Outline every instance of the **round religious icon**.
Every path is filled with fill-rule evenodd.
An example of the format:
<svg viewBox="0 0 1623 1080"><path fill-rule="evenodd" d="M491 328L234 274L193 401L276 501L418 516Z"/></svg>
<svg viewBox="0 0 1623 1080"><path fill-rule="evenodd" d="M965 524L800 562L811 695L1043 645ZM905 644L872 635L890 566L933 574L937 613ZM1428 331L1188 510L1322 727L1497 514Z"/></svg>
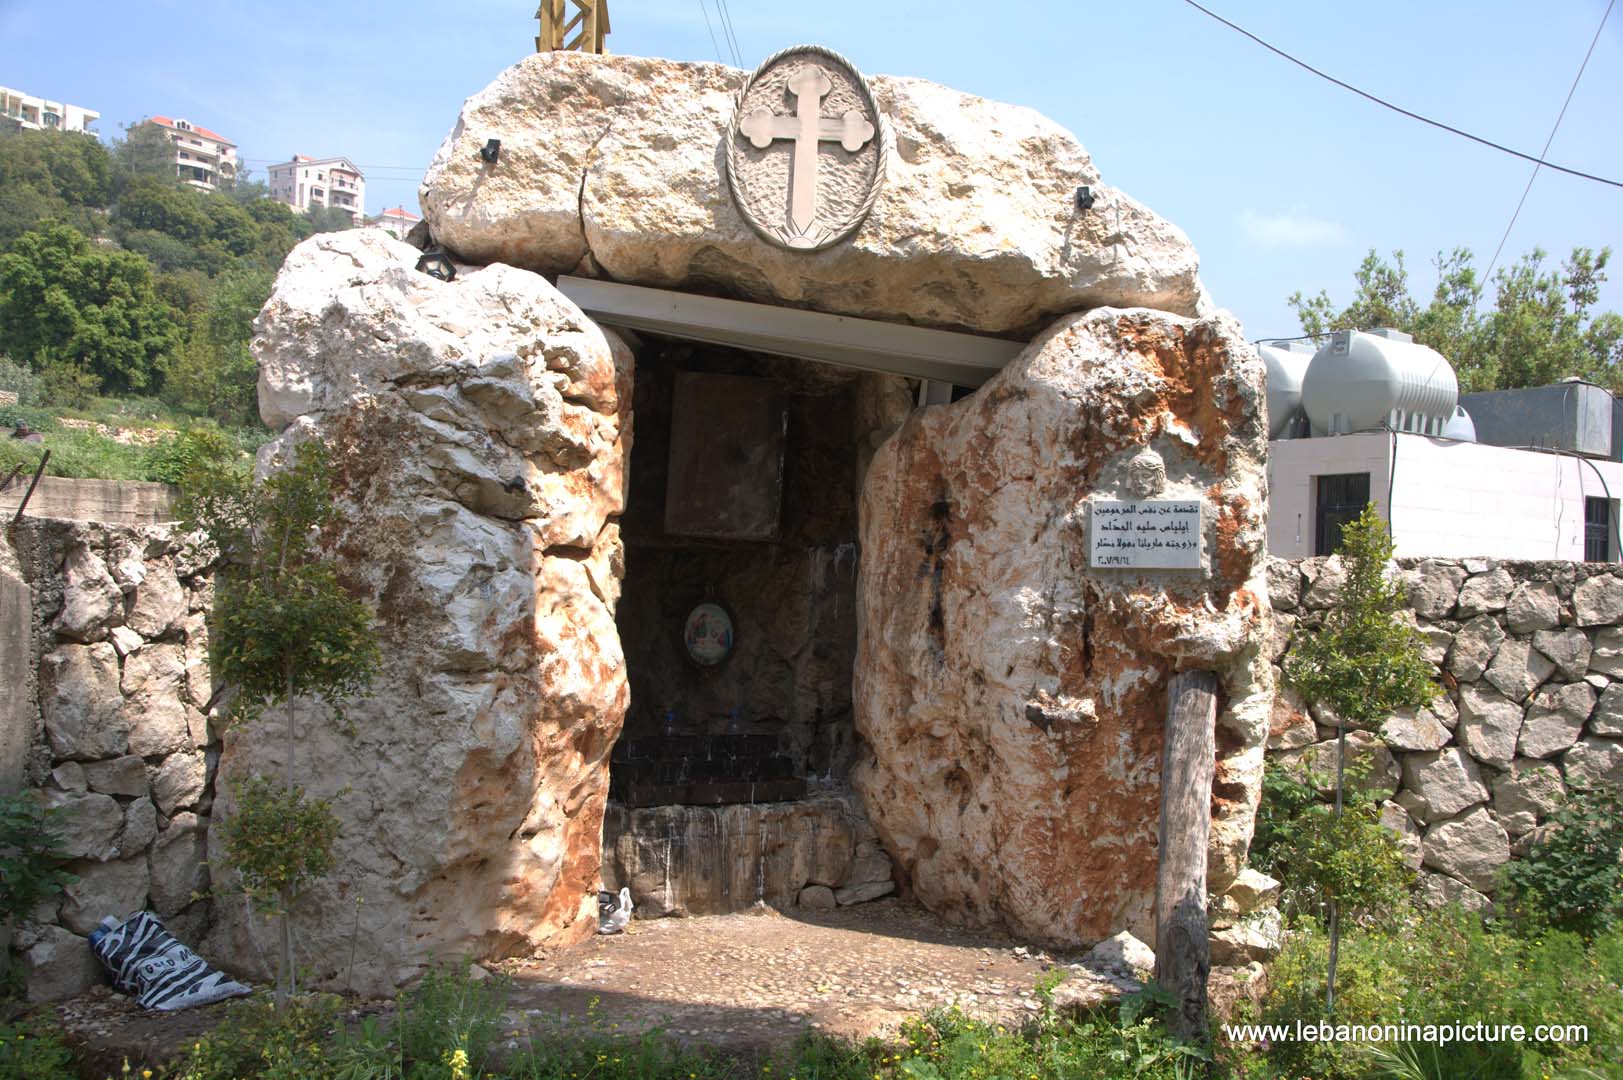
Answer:
<svg viewBox="0 0 1623 1080"><path fill-rule="evenodd" d="M733 199L749 225L769 241L794 250L817 251L847 238L860 226L879 196L888 155L889 133L866 81L845 58L821 46L801 45L776 53L759 67L740 92L727 143L726 168Z"/></svg>
<svg viewBox="0 0 1623 1080"><path fill-rule="evenodd" d="M720 605L706 601L694 607L687 617L684 628L684 643L689 657L697 664L708 667L721 663L732 651L734 644L734 629L731 617Z"/></svg>

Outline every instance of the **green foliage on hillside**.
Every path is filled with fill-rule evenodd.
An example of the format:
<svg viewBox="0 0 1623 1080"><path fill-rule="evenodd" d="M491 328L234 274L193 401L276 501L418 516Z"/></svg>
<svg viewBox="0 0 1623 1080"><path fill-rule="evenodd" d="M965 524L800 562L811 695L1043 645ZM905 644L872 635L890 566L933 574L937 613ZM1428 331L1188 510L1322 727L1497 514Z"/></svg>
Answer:
<svg viewBox="0 0 1623 1080"><path fill-rule="evenodd" d="M202 192L177 182L166 133L150 123L133 126L110 148L91 135L27 131L0 133L0 353L37 379L38 405L78 409L97 396L150 394L183 413L229 426L257 426L254 362L248 350L253 318L269 296L275 273L293 246L314 232L347 226L343 215L305 217L266 196L264 185L243 181L227 192Z"/></svg>
<svg viewBox="0 0 1623 1080"><path fill-rule="evenodd" d="M1460 248L1435 260L1437 280L1431 299L1423 305L1412 296L1403 251L1396 251L1390 264L1371 249L1354 275L1357 285L1352 300L1339 310L1325 291L1309 297L1298 291L1287 300L1297 312L1304 332L1317 335L1340 329L1396 328L1440 352L1456 370L1462 392L1546 385L1574 375L1617 391L1623 391L1623 314L1596 309L1612 250L1578 247L1558 266L1548 265L1546 252L1536 248L1494 274L1491 282L1480 282L1470 250ZM1478 306L1483 298L1492 298L1492 307Z"/></svg>

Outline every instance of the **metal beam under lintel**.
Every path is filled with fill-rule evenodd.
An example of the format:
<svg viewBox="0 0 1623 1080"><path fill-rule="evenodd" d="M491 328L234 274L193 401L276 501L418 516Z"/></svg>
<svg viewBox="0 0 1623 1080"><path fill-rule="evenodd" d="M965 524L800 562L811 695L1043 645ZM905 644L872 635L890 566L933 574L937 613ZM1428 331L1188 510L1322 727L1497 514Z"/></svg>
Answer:
<svg viewBox="0 0 1623 1080"><path fill-rule="evenodd" d="M597 321L611 326L837 365L973 387L981 385L1024 349L1026 343L877 321L561 275L558 289Z"/></svg>

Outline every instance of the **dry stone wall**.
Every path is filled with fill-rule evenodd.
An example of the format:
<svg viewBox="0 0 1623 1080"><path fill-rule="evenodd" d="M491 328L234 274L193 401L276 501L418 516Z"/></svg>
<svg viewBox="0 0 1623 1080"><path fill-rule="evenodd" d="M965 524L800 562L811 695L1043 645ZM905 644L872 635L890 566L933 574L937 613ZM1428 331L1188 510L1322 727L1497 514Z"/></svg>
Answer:
<svg viewBox="0 0 1623 1080"><path fill-rule="evenodd" d="M212 576L189 555L181 538L166 526L133 527L28 518L4 547L0 575L26 583L34 594L33 617L27 640L34 679L12 690L24 697L21 711L30 720L22 780L59 811L69 872L78 878L58 900L42 905L18 929L13 945L23 960L30 998L44 1002L72 996L101 980L85 936L106 916L120 917L152 909L179 938L195 945L209 924L209 903L200 896L211 884L205 855L220 737L206 710L215 692L208 669L206 615L212 599Z"/></svg>
<svg viewBox="0 0 1623 1080"><path fill-rule="evenodd" d="M1382 799L1383 820L1403 837L1426 898L1484 910L1491 902L1500 866L1530 849L1560 798L1573 786L1623 782L1623 567L1574 563L1428 559L1398 561L1427 658L1436 671L1440 693L1430 706L1390 716L1377 730L1349 732L1349 750L1364 774L1359 782ZM1296 629L1314 627L1339 596L1345 577L1338 558L1291 561L1272 559L1267 573L1276 623L1268 654L1278 670ZM1304 701L1280 679L1267 743L1272 759L1299 766L1327 790L1334 776L1334 717Z"/></svg>

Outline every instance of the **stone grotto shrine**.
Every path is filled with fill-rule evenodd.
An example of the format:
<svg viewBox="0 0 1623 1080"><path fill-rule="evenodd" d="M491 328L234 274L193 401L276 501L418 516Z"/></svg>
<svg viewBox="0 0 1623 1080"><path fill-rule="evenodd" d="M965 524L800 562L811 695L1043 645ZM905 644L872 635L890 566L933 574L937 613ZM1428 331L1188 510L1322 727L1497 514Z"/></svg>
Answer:
<svg viewBox="0 0 1623 1080"><path fill-rule="evenodd" d="M1273 684L1268 663L1262 366L1234 320L1205 298L1187 237L1101 178L1077 139L1038 114L904 77L863 78L832 53L808 47L779 54L753 74L714 64L557 52L527 57L468 100L425 177L417 247L370 229L315 236L292 252L256 327L262 417L279 433L259 462L271 469L305 439L332 444L344 514L321 540L378 614L385 666L370 695L345 706L345 723L305 723L296 769L344 820L336 871L300 904L303 947L320 980L387 991L439 956L512 956L593 933L599 887L630 887L640 916L841 905L902 892L955 925L996 926L1043 946L1087 945L1124 929L1151 939L1166 681L1177 671L1211 669L1219 681L1210 889L1221 895L1242 867L1257 802ZM282 741L270 724L228 732L221 749L213 820L230 818L232 779L281 768ZM205 950L236 970L270 963L270 929L229 897L217 902ZM417 269L428 244L450 256L450 281Z"/></svg>

